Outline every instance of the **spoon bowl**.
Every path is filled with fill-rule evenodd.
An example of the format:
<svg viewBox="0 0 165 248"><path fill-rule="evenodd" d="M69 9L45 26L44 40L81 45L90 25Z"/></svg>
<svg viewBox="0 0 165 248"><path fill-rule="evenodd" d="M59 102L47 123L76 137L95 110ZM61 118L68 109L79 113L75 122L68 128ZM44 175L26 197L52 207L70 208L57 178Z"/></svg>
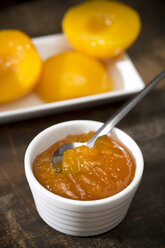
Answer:
<svg viewBox="0 0 165 248"><path fill-rule="evenodd" d="M82 143L80 142L70 142L72 143L67 143L62 145L55 150L51 158L50 162L52 167L55 171L56 173L60 173L62 168L61 162L63 157L64 152L68 150L71 150L77 147L79 147L83 145L87 145L87 142Z"/></svg>

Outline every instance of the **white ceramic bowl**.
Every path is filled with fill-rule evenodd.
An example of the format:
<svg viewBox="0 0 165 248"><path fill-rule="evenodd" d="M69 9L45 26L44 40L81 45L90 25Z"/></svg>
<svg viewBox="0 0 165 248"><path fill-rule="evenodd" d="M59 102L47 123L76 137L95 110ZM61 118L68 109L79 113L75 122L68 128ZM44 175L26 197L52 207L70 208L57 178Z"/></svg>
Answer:
<svg viewBox="0 0 165 248"><path fill-rule="evenodd" d="M144 164L142 154L139 148L132 138L122 131L116 128L111 131L111 136L121 142L130 152L135 160L136 168L135 177L129 186L119 193L113 196L104 199L91 201L82 201L67 199L54 194L45 189L36 179L33 174L32 165L35 157L45 150L57 141L64 138L69 134L85 133L91 131L96 131L102 124L101 122L82 120L70 121L61 123L48 128L37 135L28 146L25 156L25 172L36 206L38 212L42 219L51 227L61 232L72 235L81 236L90 236L100 234L112 229L120 223L125 217L134 195L140 183L142 177Z"/></svg>

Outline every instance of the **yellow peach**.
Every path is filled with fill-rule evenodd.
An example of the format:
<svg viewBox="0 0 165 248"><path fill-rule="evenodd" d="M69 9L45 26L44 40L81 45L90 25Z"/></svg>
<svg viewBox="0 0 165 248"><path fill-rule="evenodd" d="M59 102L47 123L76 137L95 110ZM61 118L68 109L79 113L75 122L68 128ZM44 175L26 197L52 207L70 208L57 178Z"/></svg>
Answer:
<svg viewBox="0 0 165 248"><path fill-rule="evenodd" d="M1 30L0 33L0 94L0 103L5 103L19 98L30 92L35 86L39 78L41 71L42 66L42 62L37 52L30 39L27 35L22 32L15 30Z"/></svg>
<svg viewBox="0 0 165 248"><path fill-rule="evenodd" d="M63 100L73 98L91 95L106 92L112 90L112 85L108 76L106 70L102 64L96 60L92 58L82 54L75 52L64 52L66 53L59 54L47 59L43 65L43 70L41 75L39 84L37 85L36 92L41 99L46 102L51 102Z"/></svg>
<svg viewBox="0 0 165 248"><path fill-rule="evenodd" d="M69 9L64 16L62 24L63 31L71 44L75 50L93 57L100 58L115 57L119 55L131 45L136 39L139 33L141 25L140 18L138 14L135 10L128 6L122 3L114 1L104 1L88 1L84 3L78 5Z"/></svg>

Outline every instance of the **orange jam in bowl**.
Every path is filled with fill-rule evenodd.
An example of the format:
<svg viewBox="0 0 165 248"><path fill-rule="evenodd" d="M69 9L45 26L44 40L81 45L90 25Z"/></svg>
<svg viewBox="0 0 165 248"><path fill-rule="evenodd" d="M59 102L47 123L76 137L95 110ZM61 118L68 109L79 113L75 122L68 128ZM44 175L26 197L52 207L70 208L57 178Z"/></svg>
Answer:
<svg viewBox="0 0 165 248"><path fill-rule="evenodd" d="M114 139L108 136L103 136L97 139L93 148L91 149L85 146L80 147L73 150L69 150L64 153L62 164L62 172L57 174L52 168L50 164L50 159L55 149L64 143L73 142L86 142L93 135L93 131L86 134L69 135L65 138L57 142L49 148L36 157L33 164L33 171L34 175L41 185L51 192L63 197L76 200L88 201L91 200L97 200L109 197L118 193L127 187L133 180L135 173L135 163L130 153L124 146Z"/></svg>

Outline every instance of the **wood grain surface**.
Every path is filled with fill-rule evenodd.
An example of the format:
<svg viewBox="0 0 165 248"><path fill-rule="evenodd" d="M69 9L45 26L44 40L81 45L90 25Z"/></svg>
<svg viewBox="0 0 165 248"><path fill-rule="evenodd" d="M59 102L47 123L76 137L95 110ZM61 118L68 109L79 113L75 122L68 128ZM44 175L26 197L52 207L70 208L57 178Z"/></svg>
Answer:
<svg viewBox="0 0 165 248"><path fill-rule="evenodd" d="M148 248L165 248L165 127L165 80L163 80L147 97L132 110L118 126L120 128L128 133L138 144L143 152L145 163L145 169L142 182L138 190L125 220L118 226L112 230L104 234L93 237L74 237L66 235L54 230L42 221L37 212L25 177L24 168L24 154L27 147L31 140L42 130L54 124L65 121L77 119L89 119L93 120L104 121L122 105L125 101L121 101L97 107L91 107L79 110L56 114L44 117L2 125L0 127L0 247L18 248L37 247L43 247L47 248L52 247L59 248L78 247L118 248L122 247L135 248L143 247ZM142 30L139 38L136 42L128 51L128 52L144 81L147 82L158 73L165 68L165 32L164 28L165 8L165 2L160 0L153 0L149 1L143 0L126 0L122 2L129 4L138 10L142 19ZM1 1L0 6L0 29L19 29L27 33L32 37L57 33L61 31L61 20L67 8L79 2L78 0L63 1L43 0L36 0L34 1Z"/></svg>

